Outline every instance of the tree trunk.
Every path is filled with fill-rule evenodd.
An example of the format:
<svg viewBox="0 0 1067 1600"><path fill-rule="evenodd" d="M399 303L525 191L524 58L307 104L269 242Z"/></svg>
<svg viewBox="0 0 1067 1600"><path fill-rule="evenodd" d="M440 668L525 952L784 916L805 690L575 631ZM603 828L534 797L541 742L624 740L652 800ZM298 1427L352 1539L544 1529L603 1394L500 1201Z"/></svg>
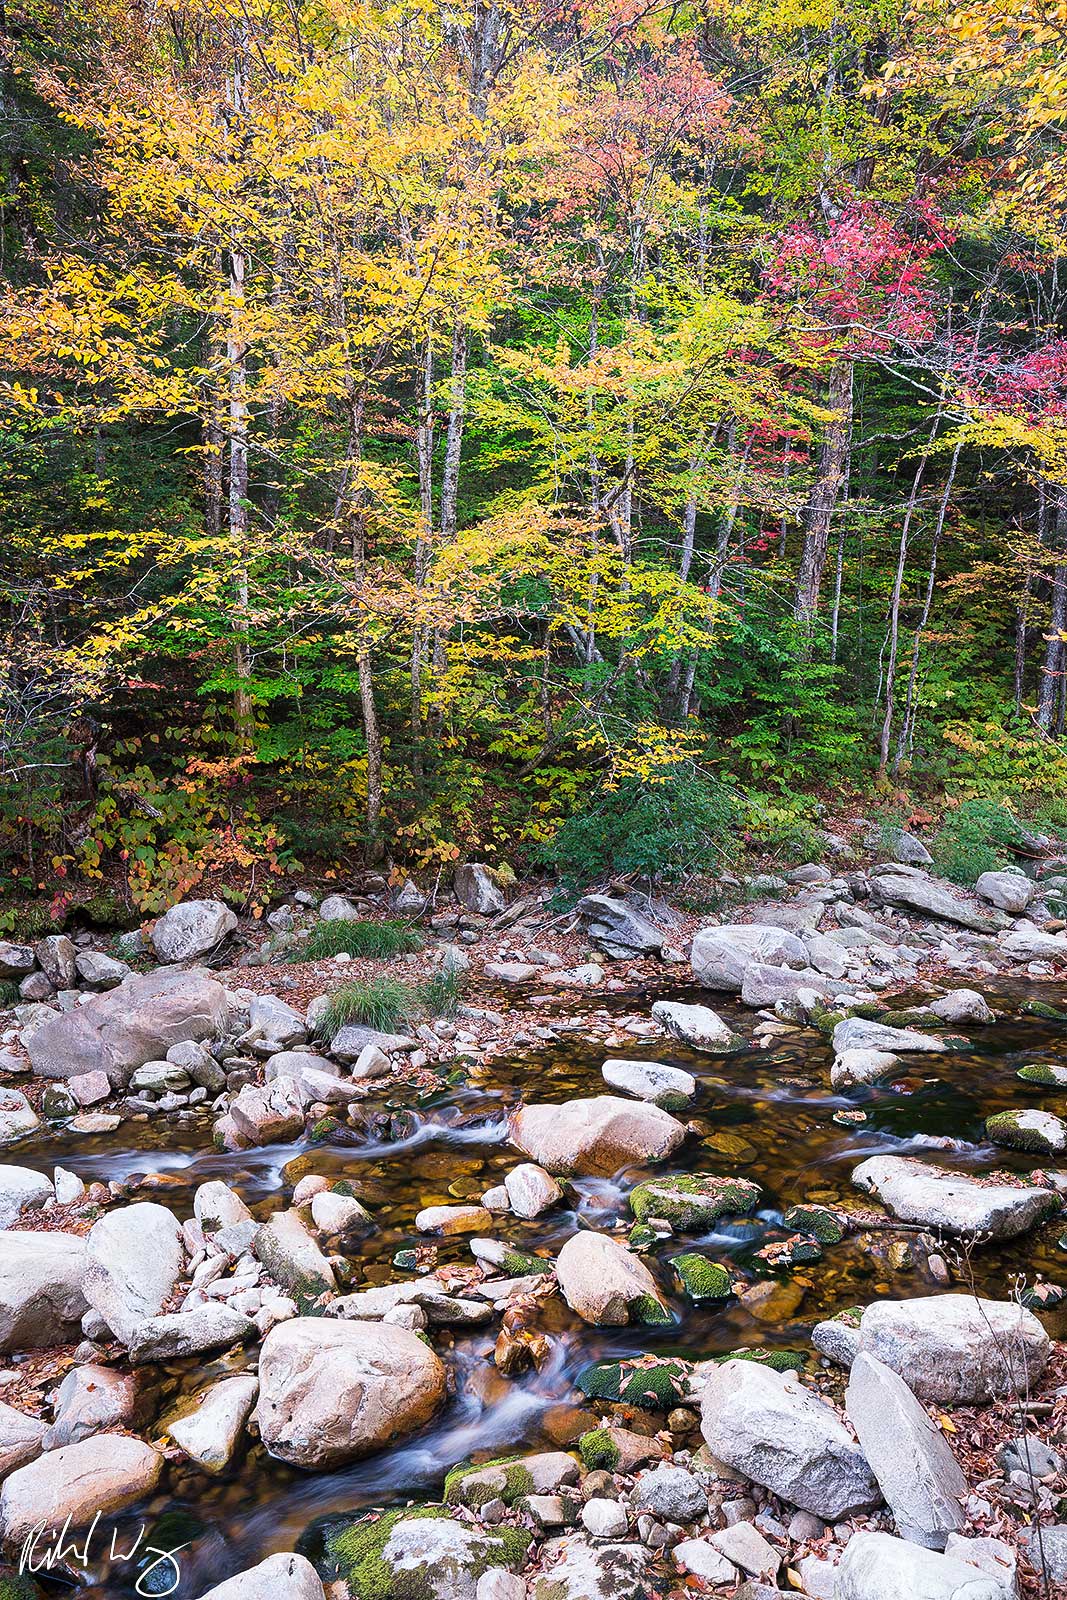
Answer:
<svg viewBox="0 0 1067 1600"><path fill-rule="evenodd" d="M935 589L939 549L961 449L958 443L954 450L939 507L938 516L931 544L931 552L927 583L922 612L914 633L911 663L904 710L893 765L894 776L898 773L906 755L910 753L913 741L917 706L917 687L922 636L928 624Z"/></svg>
<svg viewBox="0 0 1067 1600"><path fill-rule="evenodd" d="M818 611L832 518L849 462L852 429L853 363L849 357L839 357L831 371L827 403L832 413L820 451L816 479L803 514L804 542L795 595L794 614L797 621L810 628Z"/></svg>
<svg viewBox="0 0 1067 1600"><path fill-rule="evenodd" d="M458 522L457 506L460 463L466 404L466 377L469 341L466 328L457 315L453 330L450 401L441 489L441 533L447 543L455 538Z"/></svg>
<svg viewBox="0 0 1067 1600"><path fill-rule="evenodd" d="M921 459L915 473L901 528L890 608L887 661L885 679L885 708L880 738L878 776L881 781L885 781L896 704L895 687L899 632L900 605L907 558L909 535L926 462L925 454ZM939 424L935 420L934 433Z"/></svg>
<svg viewBox="0 0 1067 1600"><path fill-rule="evenodd" d="M414 580L419 593L425 588L430 556L430 542L433 525L433 470L434 424L432 404L433 376L432 337L427 332L420 366L417 435L417 453L419 480L421 526L416 540L414 558ZM423 765L421 742L423 733L422 698L422 670L429 643L429 631L421 616L416 616L413 627L410 678L411 718L413 746L413 765L416 776L421 776Z"/></svg>
<svg viewBox="0 0 1067 1600"><path fill-rule="evenodd" d="M1061 487L1056 490L1054 541L1058 558L1052 576L1052 605L1049 631L1045 636L1045 647L1036 718L1037 725L1045 733L1053 733L1057 713L1060 680L1064 671L1064 636L1067 631L1067 559L1067 490Z"/></svg>
<svg viewBox="0 0 1067 1600"><path fill-rule="evenodd" d="M248 466L247 346L241 328L241 314L243 310L246 258L241 250L234 248L230 252L230 279L231 319L227 341L227 356L229 379L229 469L228 502L229 542L234 562L235 634L233 651L237 685L234 697L234 716L239 742L246 750L250 744L252 727L252 704L247 682L251 675L248 641L249 614L248 533L249 523Z"/></svg>

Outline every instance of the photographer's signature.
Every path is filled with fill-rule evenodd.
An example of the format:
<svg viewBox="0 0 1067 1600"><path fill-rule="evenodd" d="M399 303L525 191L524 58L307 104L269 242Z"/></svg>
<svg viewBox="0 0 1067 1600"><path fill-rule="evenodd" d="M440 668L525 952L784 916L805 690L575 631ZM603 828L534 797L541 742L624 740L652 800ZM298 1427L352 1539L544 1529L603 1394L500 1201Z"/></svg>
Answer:
<svg viewBox="0 0 1067 1600"><path fill-rule="evenodd" d="M162 1548L146 1543L146 1530L143 1523L129 1549L121 1549L118 1531L112 1528L109 1543L105 1543L106 1535L100 1527L102 1513L98 1512L86 1532L77 1540L72 1537L70 1516L58 1531L43 1522L34 1526L23 1541L18 1568L19 1574L34 1574L66 1564L78 1565L87 1571L96 1554L102 1551L111 1561L131 1561L138 1556L155 1558L141 1570L135 1586L135 1593L141 1596L166 1596L174 1593L180 1582L181 1574L177 1556L187 1543L168 1548ZM150 1582L152 1587L141 1587Z"/></svg>

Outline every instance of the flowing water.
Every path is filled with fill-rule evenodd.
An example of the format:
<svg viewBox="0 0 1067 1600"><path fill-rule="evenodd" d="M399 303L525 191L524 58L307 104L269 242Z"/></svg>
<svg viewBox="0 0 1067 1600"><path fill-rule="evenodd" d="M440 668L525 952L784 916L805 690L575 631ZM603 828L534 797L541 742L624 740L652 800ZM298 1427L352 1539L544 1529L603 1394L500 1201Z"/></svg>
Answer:
<svg viewBox="0 0 1067 1600"><path fill-rule="evenodd" d="M428 1241L414 1234L414 1214L428 1204L477 1198L518 1160L506 1141L506 1112L522 1098L554 1102L604 1091L599 1069L608 1054L672 1062L695 1074L700 1092L691 1114L699 1129L671 1162L671 1169L730 1173L757 1180L765 1192L756 1216L725 1223L708 1237L665 1240L647 1258L677 1318L671 1328L592 1329L553 1299L543 1315L553 1354L540 1371L507 1380L490 1361L498 1322L469 1334L434 1333L434 1344L451 1369L455 1392L432 1424L411 1441L332 1474L306 1474L271 1460L255 1442L221 1482L172 1467L163 1493L121 1526L130 1538L142 1521L157 1548L189 1541L180 1556L182 1600L278 1550L292 1549L312 1521L325 1514L437 1498L446 1469L467 1458L566 1446L596 1420L572 1380L594 1358L651 1352L703 1358L742 1346L770 1345L806 1351L813 1321L880 1296L904 1297L937 1291L919 1251L915 1268L893 1270L888 1249L902 1234L875 1230L826 1248L823 1260L779 1276L777 1290L750 1312L737 1300L696 1308L681 1296L666 1258L683 1248L703 1251L757 1282L752 1255L762 1244L786 1236L781 1213L796 1201L867 1203L849 1184L856 1162L876 1152L912 1154L974 1170L1032 1170L1036 1159L995 1150L983 1140L982 1120L993 1111L1027 1104L1062 1113L1065 1094L1018 1081L1017 1068L1031 1061L1067 1062L1067 1027L1016 1014L1030 991L1020 987L993 1000L1010 1018L973 1032L972 1051L922 1059L913 1074L888 1088L835 1093L829 1089L830 1050L809 1030L720 1061L661 1040L610 1048L570 1039L470 1069L466 1081L413 1104L401 1087L378 1108L396 1111L388 1139L270 1147L228 1156L213 1152L208 1117L125 1124L109 1137L40 1137L10 1158L47 1170L58 1160L90 1182L158 1174L159 1191L136 1193L190 1216L194 1189L207 1178L224 1177L261 1218L288 1202L293 1184L305 1171L352 1179L375 1213L377 1232L349 1245L353 1281L365 1286L402 1277L390 1263L397 1249ZM526 1251L554 1254L579 1225L607 1228L627 1213L625 1195L649 1170L633 1168L606 1179L575 1179L573 1205L532 1222L499 1218L493 1233ZM1005 1246L982 1249L973 1259L978 1288L998 1298L1012 1292L1017 1276L1067 1277L1067 1257L1056 1245L1064 1225L1053 1222ZM69 1578L108 1600L135 1594L136 1563L109 1561L98 1547L84 1576L73 1563ZM179 1364L161 1374L163 1411L177 1393L254 1361L254 1349L215 1361ZM612 996L612 1013L646 1016L654 998L706 999L706 995L676 988ZM440 1241L439 1261L471 1262L465 1239ZM1067 1310L1042 1315L1050 1334L1067 1337ZM867 1111L865 1124L841 1127L832 1117L846 1108ZM534 1021L561 1021L565 1005L541 1006ZM740 1010L730 1019L743 1033L755 1019ZM1064 996L1045 988L1032 993L1059 1005ZM525 1002L509 994L511 1011Z"/></svg>

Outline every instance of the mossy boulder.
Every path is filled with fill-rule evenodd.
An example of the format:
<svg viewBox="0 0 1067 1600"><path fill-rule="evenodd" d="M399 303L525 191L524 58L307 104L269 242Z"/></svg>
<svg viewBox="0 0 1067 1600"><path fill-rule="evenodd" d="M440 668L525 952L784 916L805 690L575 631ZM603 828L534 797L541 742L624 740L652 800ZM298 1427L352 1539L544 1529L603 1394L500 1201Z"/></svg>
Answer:
<svg viewBox="0 0 1067 1600"><path fill-rule="evenodd" d="M1067 1012L1046 1002L1035 1000L1029 1000L1020 1008L1023 1014L1035 1017L1044 1020L1067 1023Z"/></svg>
<svg viewBox="0 0 1067 1600"><path fill-rule="evenodd" d="M658 1243L660 1237L654 1229L642 1224L635 1224L630 1230L627 1241L629 1248L637 1252L647 1251Z"/></svg>
<svg viewBox="0 0 1067 1600"><path fill-rule="evenodd" d="M796 1234L785 1239L772 1241L756 1252L756 1259L766 1271L776 1272L788 1270L797 1265L817 1262L822 1259L822 1248L816 1240Z"/></svg>
<svg viewBox="0 0 1067 1600"><path fill-rule="evenodd" d="M1054 1088L1067 1088L1067 1067L1046 1063L1033 1063L1025 1066L1018 1070L1017 1077L1026 1082Z"/></svg>
<svg viewBox="0 0 1067 1600"><path fill-rule="evenodd" d="M516 1572L524 1565L533 1536L526 1530L514 1528L486 1529L459 1522L441 1505L392 1510L380 1517L338 1518L322 1527L319 1537L321 1553L315 1564L325 1581L343 1581L354 1600L475 1600L478 1580L485 1571L499 1567Z"/></svg>
<svg viewBox="0 0 1067 1600"><path fill-rule="evenodd" d="M743 1360L766 1366L776 1372L803 1371L807 1364L807 1356L801 1352L789 1350L760 1347L740 1347L724 1355L713 1358L717 1365L732 1360Z"/></svg>
<svg viewBox="0 0 1067 1600"><path fill-rule="evenodd" d="M749 1180L708 1174L690 1174L653 1179L637 1185L629 1196L630 1209L638 1222L643 1223L652 1218L663 1220L681 1232L700 1232L706 1230L722 1217L747 1213L755 1209L762 1192L759 1185Z"/></svg>
<svg viewBox="0 0 1067 1600"><path fill-rule="evenodd" d="M578 1439L578 1449L580 1458L587 1471L602 1470L614 1473L620 1461L620 1451L606 1428L598 1428L586 1432Z"/></svg>
<svg viewBox="0 0 1067 1600"><path fill-rule="evenodd" d="M823 1245L831 1245L843 1241L847 1231L847 1225L841 1214L829 1207L817 1204L798 1204L789 1208L783 1215L783 1225L795 1232L809 1236Z"/></svg>
<svg viewBox="0 0 1067 1600"><path fill-rule="evenodd" d="M638 1357L594 1362L582 1370L575 1379L576 1387L589 1398L632 1405L651 1411L669 1411L682 1402L687 1393L691 1363L671 1358Z"/></svg>
<svg viewBox="0 0 1067 1600"><path fill-rule="evenodd" d="M684 1253L669 1260L687 1296L695 1302L726 1299L734 1292L730 1272L722 1265L696 1253Z"/></svg>
<svg viewBox="0 0 1067 1600"><path fill-rule="evenodd" d="M519 1458L498 1458L475 1465L464 1464L454 1468L446 1475L443 1498L447 1506L461 1505L476 1511L490 1500L500 1499L510 1508L525 1496L535 1492L535 1484L530 1472Z"/></svg>
<svg viewBox="0 0 1067 1600"><path fill-rule="evenodd" d="M999 1112L986 1120L985 1131L991 1141L1003 1147L1044 1155L1057 1155L1067 1149L1067 1125L1059 1118L1047 1112L1033 1109Z"/></svg>

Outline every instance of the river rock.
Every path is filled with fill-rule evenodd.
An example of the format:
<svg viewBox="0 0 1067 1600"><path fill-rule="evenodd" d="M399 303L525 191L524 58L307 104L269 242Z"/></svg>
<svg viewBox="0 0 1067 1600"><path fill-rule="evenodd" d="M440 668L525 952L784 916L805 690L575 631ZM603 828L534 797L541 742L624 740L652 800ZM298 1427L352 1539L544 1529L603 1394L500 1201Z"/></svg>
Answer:
<svg viewBox="0 0 1067 1600"><path fill-rule="evenodd" d="M631 1497L634 1511L647 1512L668 1522L683 1525L699 1520L706 1515L708 1508L708 1495L697 1478L683 1467L670 1464L663 1464L640 1474L637 1479Z"/></svg>
<svg viewBox="0 0 1067 1600"><path fill-rule="evenodd" d="M254 1252L275 1281L293 1296L302 1311L307 1311L320 1302L323 1296L337 1289L333 1267L295 1210L286 1210L274 1213L260 1229L255 1239Z"/></svg>
<svg viewBox="0 0 1067 1600"><path fill-rule="evenodd" d="M279 1077L261 1086L253 1084L245 1085L231 1103L228 1114L219 1120L215 1128L216 1143L227 1149L245 1149L273 1143L284 1143L295 1139L304 1129L304 1099L297 1081L291 1077Z"/></svg>
<svg viewBox="0 0 1067 1600"><path fill-rule="evenodd" d="M0 1087L0 1143L12 1143L24 1137L39 1126L39 1120L24 1094L20 1090L9 1087Z"/></svg>
<svg viewBox="0 0 1067 1600"><path fill-rule="evenodd" d="M503 912L506 907L505 899L490 868L481 863L469 863L458 866L454 875L454 889L458 900L465 909L477 915L494 916Z"/></svg>
<svg viewBox="0 0 1067 1600"><path fill-rule="evenodd" d="M128 1344L143 1320L160 1314L175 1289L185 1263L185 1246L181 1227L169 1209L153 1203L140 1203L109 1213L96 1222L87 1237L87 1262L84 1286L85 1298L116 1337Z"/></svg>
<svg viewBox="0 0 1067 1600"><path fill-rule="evenodd" d="M13 1165L0 1165L0 1230L10 1229L24 1210L37 1210L55 1195L52 1182L41 1174L31 1169Z"/></svg>
<svg viewBox="0 0 1067 1600"><path fill-rule="evenodd" d="M387 1057L413 1049L416 1041L409 1036L382 1032L361 1024L349 1024L338 1030L330 1042L330 1053L337 1061L353 1065L360 1062L369 1046L373 1046ZM359 1076L383 1075L379 1073L371 1074L364 1071Z"/></svg>
<svg viewBox="0 0 1067 1600"><path fill-rule="evenodd" d="M983 996L976 991L968 989L952 990L931 1003L927 1008L938 1019L953 1026L969 1024L988 1025L994 1021L994 1015Z"/></svg>
<svg viewBox="0 0 1067 1600"><path fill-rule="evenodd" d="M629 1195L629 1207L638 1221L663 1220L679 1231L695 1234L708 1230L722 1217L754 1211L761 1195L760 1185L746 1179L699 1173L664 1176L636 1185Z"/></svg>
<svg viewBox="0 0 1067 1600"><path fill-rule="evenodd" d="M780 1374L753 1361L731 1360L714 1369L708 1376L702 1402L702 1433L711 1455L793 1505L832 1522L879 1504L880 1493L868 1462L832 1407L796 1382L792 1374Z"/></svg>
<svg viewBox="0 0 1067 1600"><path fill-rule="evenodd" d="M1047 1574L1053 1596L1058 1595L1067 1583L1067 1524L1043 1524L1039 1534L1036 1528L1028 1528L1023 1536L1024 1545L1031 1563L1039 1574L1044 1570Z"/></svg>
<svg viewBox="0 0 1067 1600"><path fill-rule="evenodd" d="M161 963L177 963L191 961L216 950L237 927L237 918L233 910L217 900L195 900L182 902L170 908L156 921L151 934L152 946Z"/></svg>
<svg viewBox="0 0 1067 1600"><path fill-rule="evenodd" d="M411 1330L385 1324L298 1317L273 1328L262 1345L259 1368L261 1389L255 1417L265 1447L272 1456L298 1466L327 1469L375 1451L400 1435L411 1433L427 1422L445 1395L445 1368L431 1349Z"/></svg>
<svg viewBox="0 0 1067 1600"><path fill-rule="evenodd" d="M483 1233L492 1227L492 1215L485 1207L477 1205L435 1205L423 1209L416 1215L415 1224L417 1232L448 1236Z"/></svg>
<svg viewBox="0 0 1067 1600"><path fill-rule="evenodd" d="M998 940L998 945L1003 954L1010 959L1020 963L1035 960L1046 961L1059 965L1067 963L1067 937L1061 934L1048 933L1032 925L1020 926L1001 935Z"/></svg>
<svg viewBox="0 0 1067 1600"><path fill-rule="evenodd" d="M1005 1600L1019 1600L1018 1559L1015 1547L1004 1540L989 1536L971 1536L952 1532L947 1540L944 1553L957 1560L979 1568L983 1573L1001 1584Z"/></svg>
<svg viewBox="0 0 1067 1600"><path fill-rule="evenodd" d="M1057 1155L1067 1149L1067 1123L1052 1113L1038 1109L1024 1109L1001 1112L987 1118L985 1125L986 1136L994 1143L1003 1147L1040 1155Z"/></svg>
<svg viewBox="0 0 1067 1600"><path fill-rule="evenodd" d="M167 1050L165 1059L170 1063L184 1070L196 1085L206 1088L210 1094L216 1094L226 1087L226 1073L204 1044L189 1039L172 1046Z"/></svg>
<svg viewBox="0 0 1067 1600"><path fill-rule="evenodd" d="M206 1233L213 1233L219 1229L252 1220L252 1213L237 1193L221 1180L210 1180L198 1186L194 1196L194 1215Z"/></svg>
<svg viewBox="0 0 1067 1600"><path fill-rule="evenodd" d="M999 1302L961 1294L943 1294L902 1301L878 1301L868 1306L860 1319L858 1352L867 1352L905 1378L917 1398L924 1403L970 1406L1018 1392L1028 1393L1046 1368L1051 1349L1050 1339L1036 1316L1013 1302Z"/></svg>
<svg viewBox="0 0 1067 1600"><path fill-rule="evenodd" d="M277 997L269 995L256 995L250 1002L248 1027L238 1043L255 1047L257 1053L264 1054L273 1046L275 1051L290 1049L305 1042L307 1038L307 1026L304 1015L294 1007Z"/></svg>
<svg viewBox="0 0 1067 1600"><path fill-rule="evenodd" d="M963 1172L940 1168L915 1158L880 1154L861 1163L852 1173L852 1183L876 1196L898 1220L964 1235L983 1234L994 1240L1016 1237L1059 1209L1058 1197L1048 1189L1023 1184L1017 1185L980 1180Z"/></svg>
<svg viewBox="0 0 1067 1600"><path fill-rule="evenodd" d="M258 1394L258 1381L254 1375L241 1374L218 1381L199 1396L194 1409L167 1423L167 1432L186 1455L207 1473L217 1475L226 1470L234 1456L247 1419Z"/></svg>
<svg viewBox="0 0 1067 1600"><path fill-rule="evenodd" d="M871 897L874 904L897 906L908 911L950 922L976 932L995 932L997 924L977 911L946 882L932 877L920 869L894 864L872 867L870 874Z"/></svg>
<svg viewBox="0 0 1067 1600"><path fill-rule="evenodd" d="M163 1058L171 1046L183 1041L207 1039L223 1031L229 1015L225 988L205 972L193 969L161 971L128 977L119 986L43 1023L25 1043L36 1075L52 1078L68 1078L98 1071L105 1072L113 1087L125 1088L134 1070L148 1061Z"/></svg>
<svg viewBox="0 0 1067 1600"><path fill-rule="evenodd" d="M34 948L37 962L56 990L71 989L75 986L77 978L76 949L71 939L62 934L53 934L41 939Z"/></svg>
<svg viewBox="0 0 1067 1600"><path fill-rule="evenodd" d="M589 937L608 953L624 959L660 953L665 942L663 932L625 900L604 895L594 894L579 899L575 909L584 922Z"/></svg>
<svg viewBox="0 0 1067 1600"><path fill-rule="evenodd" d="M512 1213L521 1218L531 1221L564 1199L564 1191L555 1179L541 1167L531 1162L517 1164L505 1177L504 1185Z"/></svg>
<svg viewBox="0 0 1067 1600"><path fill-rule="evenodd" d="M77 970L86 987L96 990L111 990L131 974L131 969L127 963L117 960L102 952L89 949L79 952L76 958Z"/></svg>
<svg viewBox="0 0 1067 1600"><path fill-rule="evenodd" d="M754 1008L772 1008L783 1002L791 1005L798 1000L811 1006L813 1002L811 996L822 1002L827 1000L835 986L817 969L809 967L794 969L753 962L746 968L741 991L742 1004Z"/></svg>
<svg viewBox="0 0 1067 1600"><path fill-rule="evenodd" d="M711 1007L667 1001L656 1001L652 1007L652 1017L668 1034L694 1049L712 1054L728 1054L744 1047L746 1041L732 1030Z"/></svg>
<svg viewBox="0 0 1067 1600"><path fill-rule="evenodd" d="M0 1481L19 1468L36 1459L44 1450L44 1440L48 1432L48 1426L44 1421L28 1415L0 1401Z"/></svg>
<svg viewBox="0 0 1067 1600"><path fill-rule="evenodd" d="M103 1518L117 1513L152 1494L161 1474L164 1459L154 1447L123 1434L98 1434L83 1441L48 1453L11 1474L0 1489L0 1537L7 1546L18 1545L37 1524L58 1533L68 1520L72 1528L84 1527L99 1513Z"/></svg>
<svg viewBox="0 0 1067 1600"><path fill-rule="evenodd" d="M324 898L319 907L319 919L324 922L337 921L354 921L361 920L363 914L358 906L349 898L341 894L334 894Z"/></svg>
<svg viewBox="0 0 1067 1600"><path fill-rule="evenodd" d="M33 970L36 963L36 957L33 948L0 939L0 978L11 980L21 979Z"/></svg>
<svg viewBox="0 0 1067 1600"><path fill-rule="evenodd" d="M834 1026L832 1039L834 1051L839 1057L847 1051L860 1049L903 1054L912 1053L939 1053L947 1050L948 1046L942 1038L921 1033L915 1030L896 1027L859 1017L848 1017Z"/></svg>
<svg viewBox="0 0 1067 1600"><path fill-rule="evenodd" d="M975 891L978 896L999 909L1015 916L1021 915L1027 908L1037 889L1036 883L1019 872L1003 871L988 871L981 874L976 881Z"/></svg>
<svg viewBox="0 0 1067 1600"><path fill-rule="evenodd" d="M686 1136L686 1128L666 1111L650 1104L636 1103L610 1095L569 1101L561 1105L538 1104L523 1106L511 1117L510 1136L516 1147L550 1172L563 1175L610 1176L627 1164L663 1160L679 1146Z"/></svg>
<svg viewBox="0 0 1067 1600"><path fill-rule="evenodd" d="M532 1578L532 1600L647 1600L650 1593L647 1570L651 1553L641 1545L633 1543L593 1544L583 1537L571 1536L566 1539L560 1559Z"/></svg>
<svg viewBox="0 0 1067 1600"><path fill-rule="evenodd" d="M833 1600L905 1600L970 1600L1009 1600L1008 1593L995 1578L987 1576L976 1567L884 1533L857 1532L850 1537L838 1568Z"/></svg>
<svg viewBox="0 0 1067 1600"><path fill-rule="evenodd" d="M944 1434L931 1421L902 1377L866 1352L860 1352L852 1366L845 1400L846 1412L902 1537L929 1549L944 1550L948 1535L966 1526L963 1504L969 1492L968 1483Z"/></svg>
<svg viewBox="0 0 1067 1600"><path fill-rule="evenodd" d="M129 1426L137 1417L142 1407L142 1388L137 1376L92 1362L69 1371L53 1395L54 1417L44 1441L44 1448L50 1450L76 1443L95 1434Z"/></svg>
<svg viewBox="0 0 1067 1600"><path fill-rule="evenodd" d="M586 1230L573 1235L564 1245L557 1258L556 1272L561 1291L569 1306L585 1321L594 1325L624 1325L628 1323L667 1322L669 1318L654 1278L641 1260L613 1237Z"/></svg>
<svg viewBox="0 0 1067 1600"><path fill-rule="evenodd" d="M696 1095L696 1081L688 1072L659 1063L610 1058L603 1064L602 1075L608 1086L670 1110L684 1109Z"/></svg>
<svg viewBox="0 0 1067 1600"><path fill-rule="evenodd" d="M375 1555L376 1563L385 1574L381 1594L391 1600L417 1596L419 1600L479 1600L481 1593L479 1575L490 1570L505 1572L521 1567L532 1539L529 1533L513 1528L496 1530L437 1515L428 1516L415 1513L393 1522Z"/></svg>
<svg viewBox="0 0 1067 1600"><path fill-rule="evenodd" d="M836 1055L831 1068L831 1085L835 1088L882 1083L891 1080L902 1067L899 1056L892 1052L878 1049L860 1048L847 1048Z"/></svg>
<svg viewBox="0 0 1067 1600"><path fill-rule="evenodd" d="M285 1553L273 1555L255 1567L239 1574L206 1592L201 1600L325 1600L325 1590L313 1566L303 1556Z"/></svg>
<svg viewBox="0 0 1067 1600"><path fill-rule="evenodd" d="M80 1322L88 1307L82 1288L86 1265L86 1241L70 1233L27 1233L0 1231L0 1352L64 1344L80 1337Z"/></svg>
<svg viewBox="0 0 1067 1600"><path fill-rule="evenodd" d="M728 992L741 993L746 969L754 962L769 966L806 967L809 959L805 945L795 934L769 924L754 923L716 926L701 929L693 937L690 959L696 981L706 987Z"/></svg>
<svg viewBox="0 0 1067 1600"><path fill-rule="evenodd" d="M129 1361L136 1365L158 1363L224 1349L252 1338L257 1332L256 1325L250 1318L230 1305L212 1301L186 1311L146 1319L138 1328L128 1348Z"/></svg>

